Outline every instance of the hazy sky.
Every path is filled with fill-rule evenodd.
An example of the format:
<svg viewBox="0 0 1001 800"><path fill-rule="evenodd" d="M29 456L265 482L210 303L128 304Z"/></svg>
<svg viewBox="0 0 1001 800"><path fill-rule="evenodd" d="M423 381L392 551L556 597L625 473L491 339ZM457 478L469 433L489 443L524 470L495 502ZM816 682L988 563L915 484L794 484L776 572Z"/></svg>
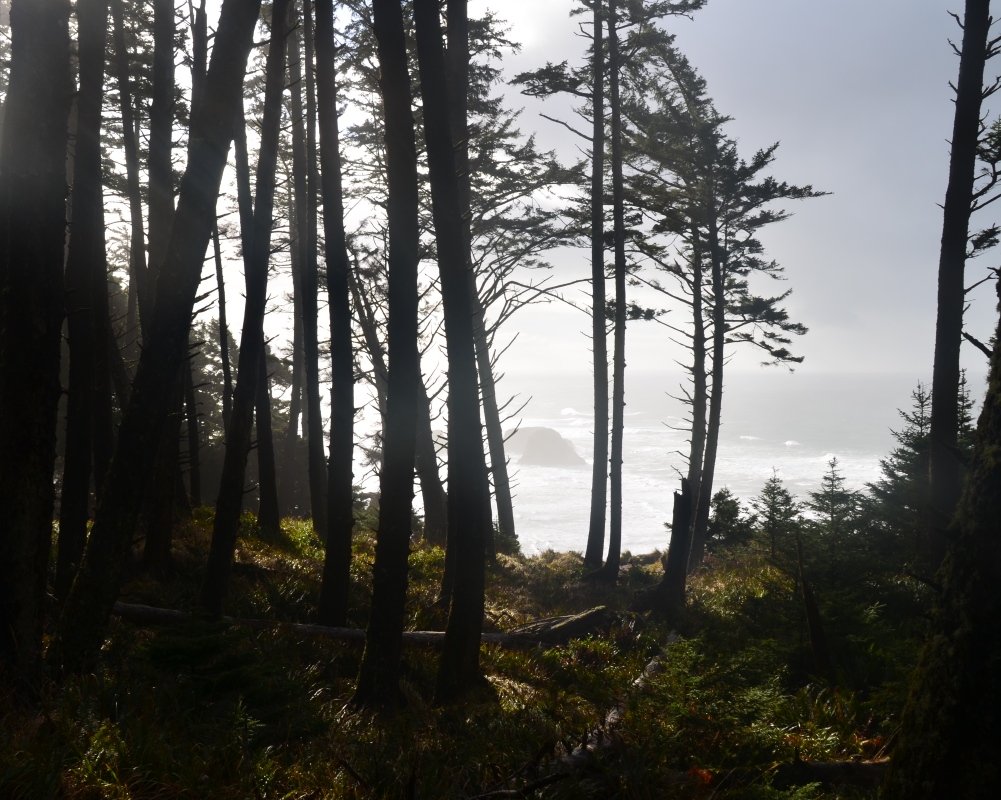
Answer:
<svg viewBox="0 0 1001 800"><path fill-rule="evenodd" d="M834 4L791 0L712 0L693 18L668 21L680 47L705 78L719 111L734 118L729 128L745 155L780 140L775 177L832 192L831 196L789 205L793 218L767 229L762 236L768 253L787 269L788 285L759 285L762 291L793 288L787 309L811 331L796 343L796 352L807 356L802 371L889 371L913 373L915 378L930 375L934 330L935 282L941 222L940 204L945 189L953 108L949 81L955 79L959 64L947 41L962 35L948 11L962 5L956 0L841 0ZM509 60L511 73L565 59L578 64L586 43L575 35L569 0L471 0L471 15L489 7L510 21L512 38L523 43L521 54ZM512 324L523 332L505 360L511 372L588 369L587 319L553 306L523 312ZM654 371L671 361L663 327L636 323L628 327L629 368ZM538 116L541 103L512 93L512 101L525 107L522 130L536 130L540 144L556 148L569 159L575 154L573 136ZM967 325L982 340L993 332L993 285L975 294ZM559 256L560 276L588 274L587 253L580 251ZM990 253L968 267L970 282L983 276L998 255ZM985 368L981 355L966 344L963 357L977 372ZM568 104L549 99L544 110L553 117L568 114ZM753 358L733 364L753 369ZM975 223L986 228L987 217Z"/></svg>

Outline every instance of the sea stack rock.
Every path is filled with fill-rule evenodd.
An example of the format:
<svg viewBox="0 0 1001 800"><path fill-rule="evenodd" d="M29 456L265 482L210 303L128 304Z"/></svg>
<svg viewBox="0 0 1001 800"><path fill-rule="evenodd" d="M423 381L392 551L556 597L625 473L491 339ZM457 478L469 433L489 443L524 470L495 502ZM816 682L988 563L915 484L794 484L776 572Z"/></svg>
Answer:
<svg viewBox="0 0 1001 800"><path fill-rule="evenodd" d="M522 455L519 464L530 465L564 467L584 466L586 462L576 451L572 443L553 429L544 427L535 427L518 431L514 438L520 439L512 450L521 449Z"/></svg>

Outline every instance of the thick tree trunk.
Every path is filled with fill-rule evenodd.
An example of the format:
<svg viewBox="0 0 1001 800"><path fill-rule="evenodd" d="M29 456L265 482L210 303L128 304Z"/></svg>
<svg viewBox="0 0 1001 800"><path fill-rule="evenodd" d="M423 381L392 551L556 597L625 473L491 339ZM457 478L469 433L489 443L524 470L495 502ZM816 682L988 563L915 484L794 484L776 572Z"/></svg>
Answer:
<svg viewBox="0 0 1001 800"><path fill-rule="evenodd" d="M962 463L958 454L960 358L965 297L964 276L980 129L984 70L990 32L990 0L966 0L959 78L957 85L949 176L943 212L943 224L938 277L937 316L931 398L930 438L929 557L933 569L941 563L946 547L945 535L962 489Z"/></svg>
<svg viewBox="0 0 1001 800"><path fill-rule="evenodd" d="M81 0L77 10L79 39L79 82L77 126L73 172L72 205L74 209L65 275L65 297L70 358L63 482L60 507L59 543L56 568L55 593L60 600L65 598L85 547L90 500L90 483L98 396L97 359L99 354L107 359L105 326L101 326L102 339L97 339L97 315L100 311L98 289L102 287L105 301L104 313L107 320L107 290L104 260L104 224L100 142L107 4L101 0Z"/></svg>
<svg viewBox="0 0 1001 800"><path fill-rule="evenodd" d="M118 443L82 563L49 648L51 665L77 671L93 661L99 651L128 557L141 501L155 462L155 444L166 424L172 385L186 356L191 315L214 217L214 209L239 104L245 67L259 10L259 2L224 0L201 104L193 110L189 139L188 162L181 184L173 231L161 275L157 298L129 402L120 427Z"/></svg>
<svg viewBox="0 0 1001 800"><path fill-rule="evenodd" d="M68 28L69 0L17 0L11 10L11 67L0 156L0 357L0 534L0 663L18 664L29 681L35 679L42 641L47 563L51 547L57 407L60 395L60 350L63 316L63 270L65 227L67 122L72 94Z"/></svg>
<svg viewBox="0 0 1001 800"><path fill-rule="evenodd" d="M449 537L455 540L455 574L444 647L436 678L435 703L448 704L483 682L479 667L479 641L483 615L486 529L486 469L481 428L470 292L470 255L464 238L460 189L456 170L447 99L439 88L448 84L437 0L416 0L414 10L433 213L438 258L448 359L448 461ZM466 12L450 1L449 14Z"/></svg>
<svg viewBox="0 0 1001 800"><path fill-rule="evenodd" d="M293 142L293 169L295 186L301 295L300 303L305 371L305 393L308 412L305 416L311 512L315 530L322 536L327 529L326 479L319 379L317 316L318 288L316 241L316 215L315 146L315 136L311 129L313 114L311 61L307 56L305 72L307 95L305 119L302 99L303 67L301 44L305 39L308 57L311 47L308 32L302 33L310 17L307 1L304 10L302 27L297 27L290 58Z"/></svg>
<svg viewBox="0 0 1001 800"><path fill-rule="evenodd" d="M983 798L995 796L1000 778L997 755L1001 746L1001 686L997 679L997 666L1001 658L1001 493L1001 460L997 457L1001 443L1001 354L995 343L986 397L979 421L965 488L951 530L952 542L939 576L942 586L925 647L912 680L910 695L902 717L900 735L892 756L890 772L882 795L892 800L929 800L946 797Z"/></svg>
<svg viewBox="0 0 1001 800"><path fill-rule="evenodd" d="M724 263L715 222L711 220L709 226L709 243L711 261L713 302L712 309L712 379L704 454L693 525L691 552L689 558L689 574L699 567L704 559L718 447L723 390L723 376L725 360L725 317L726 309ZM715 214L715 210L710 209L710 215Z"/></svg>
<svg viewBox="0 0 1001 800"><path fill-rule="evenodd" d="M648 596L643 598L634 610L641 611L652 610L665 615L673 622L684 609L686 600L686 581L689 556L690 534L692 511L692 493L687 479L682 479L682 491L674 493L671 539L664 563L664 575L660 583Z"/></svg>
<svg viewBox="0 0 1001 800"><path fill-rule="evenodd" d="M592 341L594 381L594 448L588 536L584 560L586 566L596 570L601 566L604 548L607 499L609 455L608 447L609 427L608 371L606 333L606 315L604 221L604 159L605 139L604 98L604 65L602 3L594 3L593 15L592 116L591 231Z"/></svg>
<svg viewBox="0 0 1001 800"><path fill-rule="evenodd" d="M171 575L172 568L171 557L173 528L175 520L175 502L178 496L176 481L179 462L181 424L183 416L183 381L184 369L180 367L170 390L170 410L159 440L156 461L151 482L147 489L145 508L145 537L142 560L143 569L158 580L167 580Z"/></svg>
<svg viewBox="0 0 1001 800"><path fill-rule="evenodd" d="M417 388L420 376L417 342L418 324L419 205L415 132L402 10L398 0L374 0L373 10L380 68L380 86L384 105L388 193L387 207L389 238L389 310L388 331L389 365L386 421L383 441L384 463L380 478L379 520L373 578L373 598L363 658L353 703L394 708L400 703L399 675L412 519L413 473L415 458Z"/></svg>
<svg viewBox="0 0 1001 800"><path fill-rule="evenodd" d="M346 623L350 573L352 532L354 523L353 506L354 401L354 360L348 275L350 270L343 219L344 213L336 97L334 42L333 0L316 0L316 39L317 93L327 278L331 346L331 422L327 493L328 524L325 559L318 613L319 623L341 626Z"/></svg>
<svg viewBox="0 0 1001 800"><path fill-rule="evenodd" d="M621 125L621 107L619 95L619 60L616 0L609 0L607 25L609 45L609 102L611 114L612 175L613 191L615 315L614 320L612 411L610 471L610 509L609 544L606 562L601 571L602 579L613 584L617 581L620 560L622 525L622 464L623 460L625 340L626 318L626 274L623 164Z"/></svg>
<svg viewBox="0 0 1001 800"><path fill-rule="evenodd" d="M275 0L272 7L271 34L266 66L265 93L259 156L257 169L251 252L245 260L246 294L243 325L231 421L227 430L225 454L208 561L202 586L201 601L205 611L214 616L220 616L228 587L242 508L246 467L251 445L255 404L258 396L258 383L267 381L264 365L264 339L263 326L266 307L278 141L281 123L281 107L286 57L286 30L289 0Z"/></svg>

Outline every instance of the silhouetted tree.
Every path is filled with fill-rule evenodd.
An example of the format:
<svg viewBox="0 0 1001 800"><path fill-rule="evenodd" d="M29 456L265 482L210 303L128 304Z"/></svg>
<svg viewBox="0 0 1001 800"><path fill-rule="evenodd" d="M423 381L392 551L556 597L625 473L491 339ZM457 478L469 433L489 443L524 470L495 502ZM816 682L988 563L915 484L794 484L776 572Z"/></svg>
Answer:
<svg viewBox="0 0 1001 800"><path fill-rule="evenodd" d="M47 568L51 543L54 496L53 475L55 455L57 406L60 394L60 348L63 316L63 247L66 225L66 172L67 124L72 94L68 24L69 0L16 0L11 9L11 61L0 163L0 402L0 580L0 663L20 665L23 674L31 679L41 651Z"/></svg>

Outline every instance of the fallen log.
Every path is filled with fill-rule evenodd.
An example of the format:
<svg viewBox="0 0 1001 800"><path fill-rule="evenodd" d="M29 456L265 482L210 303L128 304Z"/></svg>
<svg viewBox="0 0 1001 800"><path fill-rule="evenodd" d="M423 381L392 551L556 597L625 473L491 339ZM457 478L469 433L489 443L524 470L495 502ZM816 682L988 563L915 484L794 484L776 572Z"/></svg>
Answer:
<svg viewBox="0 0 1001 800"><path fill-rule="evenodd" d="M818 783L825 785L846 785L866 789L877 790L881 785L889 766L889 760L872 761L808 762L798 758L789 763L781 765L776 769L774 786L782 788Z"/></svg>
<svg viewBox="0 0 1001 800"><path fill-rule="evenodd" d="M537 621L508 632L482 632L480 642L510 648L527 648L557 645L595 632L608 623L614 616L603 606L574 615L567 615ZM259 630L274 628L300 634L363 643L365 639L365 631L360 629L331 627L313 624L276 622L244 618L222 617L222 621L228 624ZM188 612L129 603L117 602L112 610L115 616L138 625L151 626L184 623L192 620L195 616ZM440 631L404 631L403 638L404 644L441 647L446 633Z"/></svg>

